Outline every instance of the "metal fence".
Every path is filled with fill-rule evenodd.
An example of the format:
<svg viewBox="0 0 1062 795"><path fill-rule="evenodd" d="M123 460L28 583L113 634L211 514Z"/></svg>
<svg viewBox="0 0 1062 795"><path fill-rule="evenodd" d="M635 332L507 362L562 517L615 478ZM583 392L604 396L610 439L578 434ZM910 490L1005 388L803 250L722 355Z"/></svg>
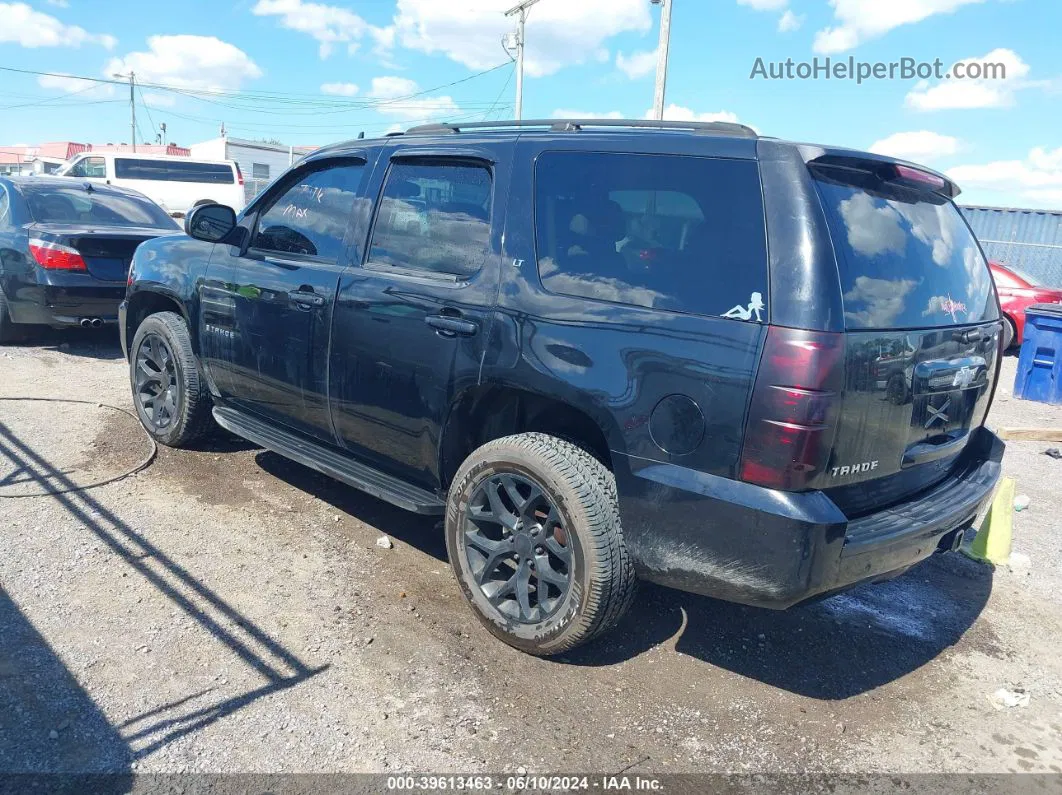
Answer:
<svg viewBox="0 0 1062 795"><path fill-rule="evenodd" d="M962 207L963 211L988 258L1005 266L1011 266L1030 275L1047 286L1062 287L1062 212L1035 210L979 207Z"/></svg>

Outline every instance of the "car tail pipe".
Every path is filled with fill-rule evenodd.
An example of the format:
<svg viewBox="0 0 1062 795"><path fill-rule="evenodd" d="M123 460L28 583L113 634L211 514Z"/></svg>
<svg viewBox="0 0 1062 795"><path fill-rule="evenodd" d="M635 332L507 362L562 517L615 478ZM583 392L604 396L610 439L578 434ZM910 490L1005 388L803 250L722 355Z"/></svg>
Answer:
<svg viewBox="0 0 1062 795"><path fill-rule="evenodd" d="M99 328L103 326L103 320L97 317L89 318L90 317L80 318L80 326L84 328Z"/></svg>

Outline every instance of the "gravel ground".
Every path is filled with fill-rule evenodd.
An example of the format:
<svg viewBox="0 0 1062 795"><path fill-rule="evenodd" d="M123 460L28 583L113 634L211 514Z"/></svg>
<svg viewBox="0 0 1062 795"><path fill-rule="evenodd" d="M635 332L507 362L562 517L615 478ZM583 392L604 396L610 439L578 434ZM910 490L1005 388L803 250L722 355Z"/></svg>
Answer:
<svg viewBox="0 0 1062 795"><path fill-rule="evenodd" d="M611 637L554 661L529 658L495 641L482 629L459 598L436 522L409 515L230 436L195 451L161 450L149 469L109 485L55 496L24 496L104 480L137 465L151 450L133 417L106 408L50 402L0 401L0 772L92 771L183 772L597 771L665 774L679 772L1062 772L1062 600L1060 462L1043 455L1045 443L1011 442L1004 465L1032 504L1015 518L1015 563L995 570L955 555L937 557L898 579L780 614L646 586L631 614ZM130 408L126 367L112 337L54 334L45 343L0 348L0 397L78 398ZM1062 411L1010 398L1011 358L991 421L998 426L1062 425ZM997 709L990 698L1000 687L1029 693L1028 705ZM375 545L382 533L395 540L392 550Z"/></svg>

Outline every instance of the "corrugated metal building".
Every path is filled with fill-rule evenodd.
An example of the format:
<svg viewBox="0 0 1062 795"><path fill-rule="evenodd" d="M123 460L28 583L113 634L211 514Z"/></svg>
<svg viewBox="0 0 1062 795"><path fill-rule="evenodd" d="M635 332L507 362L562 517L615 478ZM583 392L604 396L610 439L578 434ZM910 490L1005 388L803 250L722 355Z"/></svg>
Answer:
<svg viewBox="0 0 1062 795"><path fill-rule="evenodd" d="M1048 286L1062 287L1062 211L981 207L963 207L962 210L989 259L1005 266L1009 265L1032 276Z"/></svg>
<svg viewBox="0 0 1062 795"><path fill-rule="evenodd" d="M191 145L191 157L213 160L234 160L239 166L245 181L245 194L248 202L273 180L288 169L290 165L312 152L315 147L293 146L229 137L223 137Z"/></svg>

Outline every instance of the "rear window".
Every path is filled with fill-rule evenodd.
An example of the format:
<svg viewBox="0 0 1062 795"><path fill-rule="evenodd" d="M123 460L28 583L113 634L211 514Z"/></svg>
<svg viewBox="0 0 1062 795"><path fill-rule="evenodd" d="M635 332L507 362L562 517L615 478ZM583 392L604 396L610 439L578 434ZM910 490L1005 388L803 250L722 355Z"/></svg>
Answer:
<svg viewBox="0 0 1062 795"><path fill-rule="evenodd" d="M998 318L989 268L974 237L955 205L943 197L920 191L862 180L860 186L849 184L850 175L818 169L816 177L837 254L847 329L900 329L936 327L990 321Z"/></svg>
<svg viewBox="0 0 1062 795"><path fill-rule="evenodd" d="M766 322L767 270L766 243L758 170L755 162L682 156L615 153L547 152L539 156L536 167L535 216L538 267L543 286L550 292L670 311Z"/></svg>
<svg viewBox="0 0 1062 795"><path fill-rule="evenodd" d="M214 163L153 160L149 159L116 158L114 164L116 178L161 181L172 181L217 184L235 184L235 177L233 169L230 165L222 163Z"/></svg>
<svg viewBox="0 0 1062 795"><path fill-rule="evenodd" d="M59 186L24 185L22 189L32 218L35 222L78 225L85 224L97 224L103 226L150 227L171 230L181 228L160 207L145 198L103 190L87 190L81 184L69 187Z"/></svg>

